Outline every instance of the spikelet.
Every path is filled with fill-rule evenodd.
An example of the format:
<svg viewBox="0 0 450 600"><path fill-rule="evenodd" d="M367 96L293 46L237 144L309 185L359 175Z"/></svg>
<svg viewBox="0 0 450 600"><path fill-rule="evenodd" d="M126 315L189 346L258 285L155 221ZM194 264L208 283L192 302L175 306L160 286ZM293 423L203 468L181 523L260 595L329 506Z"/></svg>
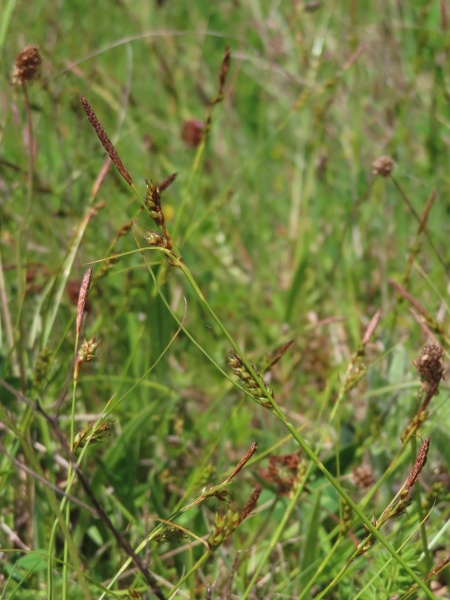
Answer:
<svg viewBox="0 0 450 600"><path fill-rule="evenodd" d="M102 145L121 175L127 182L131 186L133 183L131 176L123 164L114 146L110 140L90 105L84 97L80 97L85 113Z"/></svg>

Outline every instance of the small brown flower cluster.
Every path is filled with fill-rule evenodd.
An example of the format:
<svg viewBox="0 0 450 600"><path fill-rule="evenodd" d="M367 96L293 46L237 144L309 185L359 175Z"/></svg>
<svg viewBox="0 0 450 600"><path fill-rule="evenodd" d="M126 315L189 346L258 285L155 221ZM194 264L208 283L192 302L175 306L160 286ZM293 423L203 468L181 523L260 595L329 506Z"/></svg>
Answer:
<svg viewBox="0 0 450 600"><path fill-rule="evenodd" d="M76 435L74 442L73 449L74 450L87 444L99 443L103 441L105 437L111 436L111 430L115 422L114 420L108 420L98 425L92 424L88 425Z"/></svg>
<svg viewBox="0 0 450 600"><path fill-rule="evenodd" d="M153 231L149 232L144 238L148 244L163 249L165 255L169 260L170 264L174 266L179 266L179 259L176 255L171 237L166 227L164 215L161 204L161 194L175 179L177 174L173 173L159 185L147 181L147 189L145 201L145 205L154 221L161 229L164 234L159 234Z"/></svg>
<svg viewBox="0 0 450 600"><path fill-rule="evenodd" d="M249 371L243 363L241 357L231 352L228 357L228 362L234 374L243 382L243 386L259 404L272 411L273 407L267 396L262 393L261 385ZM270 396L274 396L273 391L265 380L262 379L253 363L250 363L257 376L260 378Z"/></svg>
<svg viewBox="0 0 450 600"><path fill-rule="evenodd" d="M167 526L159 533L152 539L159 544L168 543L179 543L184 540L188 538L188 533L179 527L173 526Z"/></svg>
<svg viewBox="0 0 450 600"><path fill-rule="evenodd" d="M423 389L427 390L432 386L434 386L440 382L444 375L444 352L442 348L435 344L429 344L424 346L418 359L413 363L417 370L421 380ZM436 394L439 392L436 388Z"/></svg>
<svg viewBox="0 0 450 600"><path fill-rule="evenodd" d="M208 539L208 544L211 550L214 550L222 544L236 529L241 522L251 514L257 503L262 489L260 486L256 486L250 498L244 508L241 512L234 512L229 509L226 514L218 513L215 514L214 524L215 528L211 533Z"/></svg>
<svg viewBox="0 0 450 600"><path fill-rule="evenodd" d="M20 52L16 58L12 79L13 83L23 86L29 83L38 76L42 60L38 47L30 45Z"/></svg>
<svg viewBox="0 0 450 600"><path fill-rule="evenodd" d="M197 119L192 119L184 122L183 127L181 134L181 137L187 146L192 148L199 146L201 142L203 137L204 127L204 123Z"/></svg>
<svg viewBox="0 0 450 600"><path fill-rule="evenodd" d="M273 455L269 457L269 465L267 470L260 469L259 474L264 480L277 486L277 492L279 496L288 496L296 483L299 473L303 465L303 461L300 460L300 452L294 454L289 454L277 456Z"/></svg>
<svg viewBox="0 0 450 600"><path fill-rule="evenodd" d="M444 376L444 353L441 347L435 343L429 345L425 345L418 359L413 363L417 370L421 379L421 385L419 397L425 392L425 398L417 412L405 428L401 435L402 442L405 443L418 428L427 419L427 407L433 397L439 393L438 387L441 380Z"/></svg>
<svg viewBox="0 0 450 600"><path fill-rule="evenodd" d="M355 467L352 471L353 478L356 486L361 489L366 489L373 485L375 481L372 469L368 466L362 465L358 467Z"/></svg>
<svg viewBox="0 0 450 600"><path fill-rule="evenodd" d="M389 156L382 156L373 162L373 175L379 175L386 178L390 176L394 166L394 160Z"/></svg>
<svg viewBox="0 0 450 600"><path fill-rule="evenodd" d="M85 339L78 352L77 359L75 364L74 375L74 380L77 381L79 374L81 366L84 362L91 362L95 357L96 352L101 340L100 339L97 343L94 336L88 341Z"/></svg>

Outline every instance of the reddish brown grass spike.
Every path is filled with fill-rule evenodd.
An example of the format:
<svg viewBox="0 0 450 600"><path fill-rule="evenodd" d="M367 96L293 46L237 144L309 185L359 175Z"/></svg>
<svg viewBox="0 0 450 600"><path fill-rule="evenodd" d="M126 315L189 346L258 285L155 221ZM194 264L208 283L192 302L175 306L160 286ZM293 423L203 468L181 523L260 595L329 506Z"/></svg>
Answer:
<svg viewBox="0 0 450 600"><path fill-rule="evenodd" d="M81 97L81 101L87 117L91 124L96 134L103 146L105 150L117 168L119 172L129 185L133 185L132 179L129 173L123 164L114 146L110 140L90 105L84 97Z"/></svg>
<svg viewBox="0 0 450 600"><path fill-rule="evenodd" d="M82 317L86 304L88 292L90 285L92 272L93 268L91 266L84 276L80 289L78 302L77 313L77 336L79 335L81 327Z"/></svg>
<svg viewBox="0 0 450 600"><path fill-rule="evenodd" d="M408 490L415 485L419 477L421 472L427 461L427 457L430 443L430 438L428 435L425 439L421 446L414 465L406 483L406 487Z"/></svg>
<svg viewBox="0 0 450 600"><path fill-rule="evenodd" d="M230 52L229 47L226 47L220 73L219 84L219 88L218 95L222 97L226 79L229 68L230 60Z"/></svg>

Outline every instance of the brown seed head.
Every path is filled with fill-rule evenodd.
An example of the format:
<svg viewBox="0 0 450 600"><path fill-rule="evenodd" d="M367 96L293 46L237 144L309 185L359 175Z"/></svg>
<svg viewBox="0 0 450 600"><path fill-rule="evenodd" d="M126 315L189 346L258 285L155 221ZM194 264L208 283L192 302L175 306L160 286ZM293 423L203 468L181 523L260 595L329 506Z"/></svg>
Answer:
<svg viewBox="0 0 450 600"><path fill-rule="evenodd" d="M389 177L393 169L395 163L393 159L389 156L382 156L373 162L373 175L380 175L383 177Z"/></svg>
<svg viewBox="0 0 450 600"><path fill-rule="evenodd" d="M417 481L420 475L421 471L425 465L427 461L427 456L429 448L430 442L430 438L431 437L427 436L422 444L411 472L406 483L406 489L411 489Z"/></svg>
<svg viewBox="0 0 450 600"><path fill-rule="evenodd" d="M226 81L226 77L229 69L230 59L230 52L229 47L226 47L222 64L220 73L219 82L219 88L218 95L221 96L223 95L224 87Z"/></svg>
<svg viewBox="0 0 450 600"><path fill-rule="evenodd" d="M181 137L188 147L195 147L199 146L202 140L204 128L204 123L201 121L196 119L192 119L184 122L183 127L181 134Z"/></svg>
<svg viewBox="0 0 450 600"><path fill-rule="evenodd" d="M355 467L352 471L353 476L355 484L358 488L363 489L370 487L375 481L372 469L369 467L364 465L358 466L360 467Z"/></svg>
<svg viewBox="0 0 450 600"><path fill-rule="evenodd" d="M255 507L257 503L262 490L261 486L257 485L254 490L249 499L247 503L242 511L239 516L239 523L241 523L244 519L248 517Z"/></svg>
<svg viewBox="0 0 450 600"><path fill-rule="evenodd" d="M16 58L12 78L12 82L22 86L27 84L39 75L39 69L42 62L42 59L39 52L39 48L35 46L28 46L20 52Z"/></svg>
<svg viewBox="0 0 450 600"><path fill-rule="evenodd" d="M250 447L229 476L226 480L226 482L231 481L242 469L245 465L250 459L256 451L258 447L258 444L255 440Z"/></svg>
<svg viewBox="0 0 450 600"><path fill-rule="evenodd" d="M424 346L418 359L413 363L417 370L422 381L427 384L431 385L434 384L438 384L443 377L444 373L444 351L438 344L428 344Z"/></svg>

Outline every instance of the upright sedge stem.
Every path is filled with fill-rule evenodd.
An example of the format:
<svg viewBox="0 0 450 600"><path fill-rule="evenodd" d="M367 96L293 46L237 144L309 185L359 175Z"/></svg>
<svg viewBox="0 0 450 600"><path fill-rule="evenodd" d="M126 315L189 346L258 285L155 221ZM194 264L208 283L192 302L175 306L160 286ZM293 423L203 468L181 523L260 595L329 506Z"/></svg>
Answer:
<svg viewBox="0 0 450 600"><path fill-rule="evenodd" d="M71 452L74 445L75 413L75 405L77 384L81 359L78 356L78 348L82 319L85 307L92 274L92 267L90 267L84 276L80 289L77 309L76 332L74 355L74 365L73 388L71 412L70 433L70 437L69 446ZM64 545L63 582L62 594L63 600L67 599L67 582L68 550L67 541L65 538ZM72 485L73 475L73 466L71 461L69 461L68 470L68 489ZM67 499L66 514L66 524L68 529L70 524L70 501Z"/></svg>

